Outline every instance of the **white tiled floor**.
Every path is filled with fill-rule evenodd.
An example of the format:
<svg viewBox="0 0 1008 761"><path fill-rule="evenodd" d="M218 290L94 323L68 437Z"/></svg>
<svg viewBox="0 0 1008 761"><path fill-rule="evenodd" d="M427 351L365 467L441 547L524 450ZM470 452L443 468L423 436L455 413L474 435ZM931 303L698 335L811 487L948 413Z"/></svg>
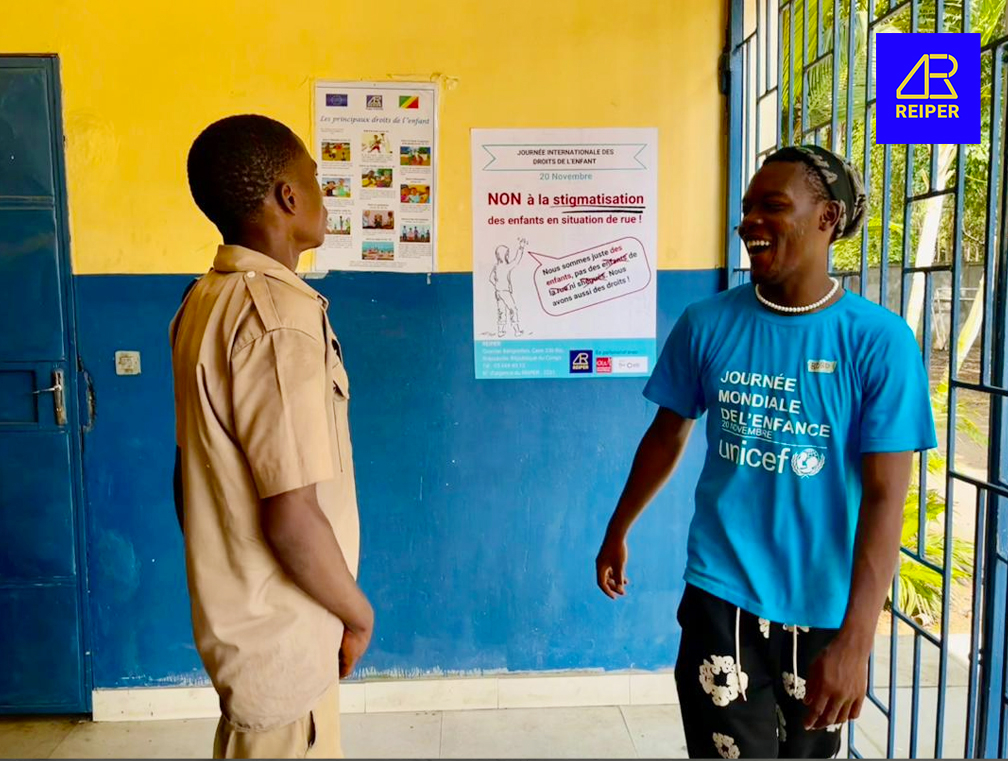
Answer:
<svg viewBox="0 0 1008 761"><path fill-rule="evenodd" d="M593 708L513 709L448 713L443 716L441 758L470 758L492 756L503 758L632 758L637 756L620 707L594 707Z"/></svg>
<svg viewBox="0 0 1008 761"><path fill-rule="evenodd" d="M478 710L416 713L387 713L343 715L342 720L345 753L349 758L470 758L685 757L685 743L678 706L633 706L619 707ZM0 758L209 758L216 721L207 720L96 724L69 719L34 720L0 719Z"/></svg>

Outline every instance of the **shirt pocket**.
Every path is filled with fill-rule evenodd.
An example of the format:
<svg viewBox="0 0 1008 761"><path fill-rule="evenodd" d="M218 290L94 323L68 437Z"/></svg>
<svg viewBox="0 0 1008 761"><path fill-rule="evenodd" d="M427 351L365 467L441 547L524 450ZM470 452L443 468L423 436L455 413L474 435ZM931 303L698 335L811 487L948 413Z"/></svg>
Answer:
<svg viewBox="0 0 1008 761"><path fill-rule="evenodd" d="M350 396L348 376L344 366L334 350L329 356L328 371L331 388L331 400L337 459L341 473L349 471L351 464L351 451L348 420L348 409Z"/></svg>

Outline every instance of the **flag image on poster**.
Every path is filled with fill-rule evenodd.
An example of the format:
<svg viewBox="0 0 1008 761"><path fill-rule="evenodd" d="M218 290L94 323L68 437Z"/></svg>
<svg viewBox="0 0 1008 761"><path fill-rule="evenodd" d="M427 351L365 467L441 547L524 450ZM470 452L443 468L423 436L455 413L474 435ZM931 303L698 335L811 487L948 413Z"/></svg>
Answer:
<svg viewBox="0 0 1008 761"><path fill-rule="evenodd" d="M630 377L649 375L656 359L657 193L657 129L641 128L555 130L472 130L474 355L477 379Z"/></svg>

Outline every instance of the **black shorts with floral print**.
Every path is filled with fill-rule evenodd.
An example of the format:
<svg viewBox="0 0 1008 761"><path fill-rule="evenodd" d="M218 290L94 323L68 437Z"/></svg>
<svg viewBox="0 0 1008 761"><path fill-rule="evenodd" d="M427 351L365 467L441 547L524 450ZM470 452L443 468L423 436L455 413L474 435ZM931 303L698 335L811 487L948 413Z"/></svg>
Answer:
<svg viewBox="0 0 1008 761"><path fill-rule="evenodd" d="M841 747L841 726L811 732L805 730L805 677L815 659L837 632L790 626L761 619L695 587L687 586L678 614L682 637L676 668L676 678L689 754L691 758L833 758Z"/></svg>

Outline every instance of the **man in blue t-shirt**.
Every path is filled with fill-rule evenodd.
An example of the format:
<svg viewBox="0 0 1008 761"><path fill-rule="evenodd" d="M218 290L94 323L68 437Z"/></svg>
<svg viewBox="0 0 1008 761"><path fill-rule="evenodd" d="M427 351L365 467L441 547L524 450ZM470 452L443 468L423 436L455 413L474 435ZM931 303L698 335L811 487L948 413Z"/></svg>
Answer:
<svg viewBox="0 0 1008 761"><path fill-rule="evenodd" d="M896 566L913 455L936 446L927 376L914 335L898 315L842 289L828 273L828 250L833 241L858 234L866 200L858 172L841 158L819 147L792 147L770 156L749 185L739 232L750 254L752 283L689 306L674 327L644 394L660 408L641 442L597 559L598 584L610 598L625 594L626 540L630 527L669 476L683 450L694 421L706 414L707 457L696 490L696 510L688 533L687 587L678 613L683 633L675 673L691 757L831 757L840 749L840 725L858 716L867 689L867 665L878 621Z"/></svg>

